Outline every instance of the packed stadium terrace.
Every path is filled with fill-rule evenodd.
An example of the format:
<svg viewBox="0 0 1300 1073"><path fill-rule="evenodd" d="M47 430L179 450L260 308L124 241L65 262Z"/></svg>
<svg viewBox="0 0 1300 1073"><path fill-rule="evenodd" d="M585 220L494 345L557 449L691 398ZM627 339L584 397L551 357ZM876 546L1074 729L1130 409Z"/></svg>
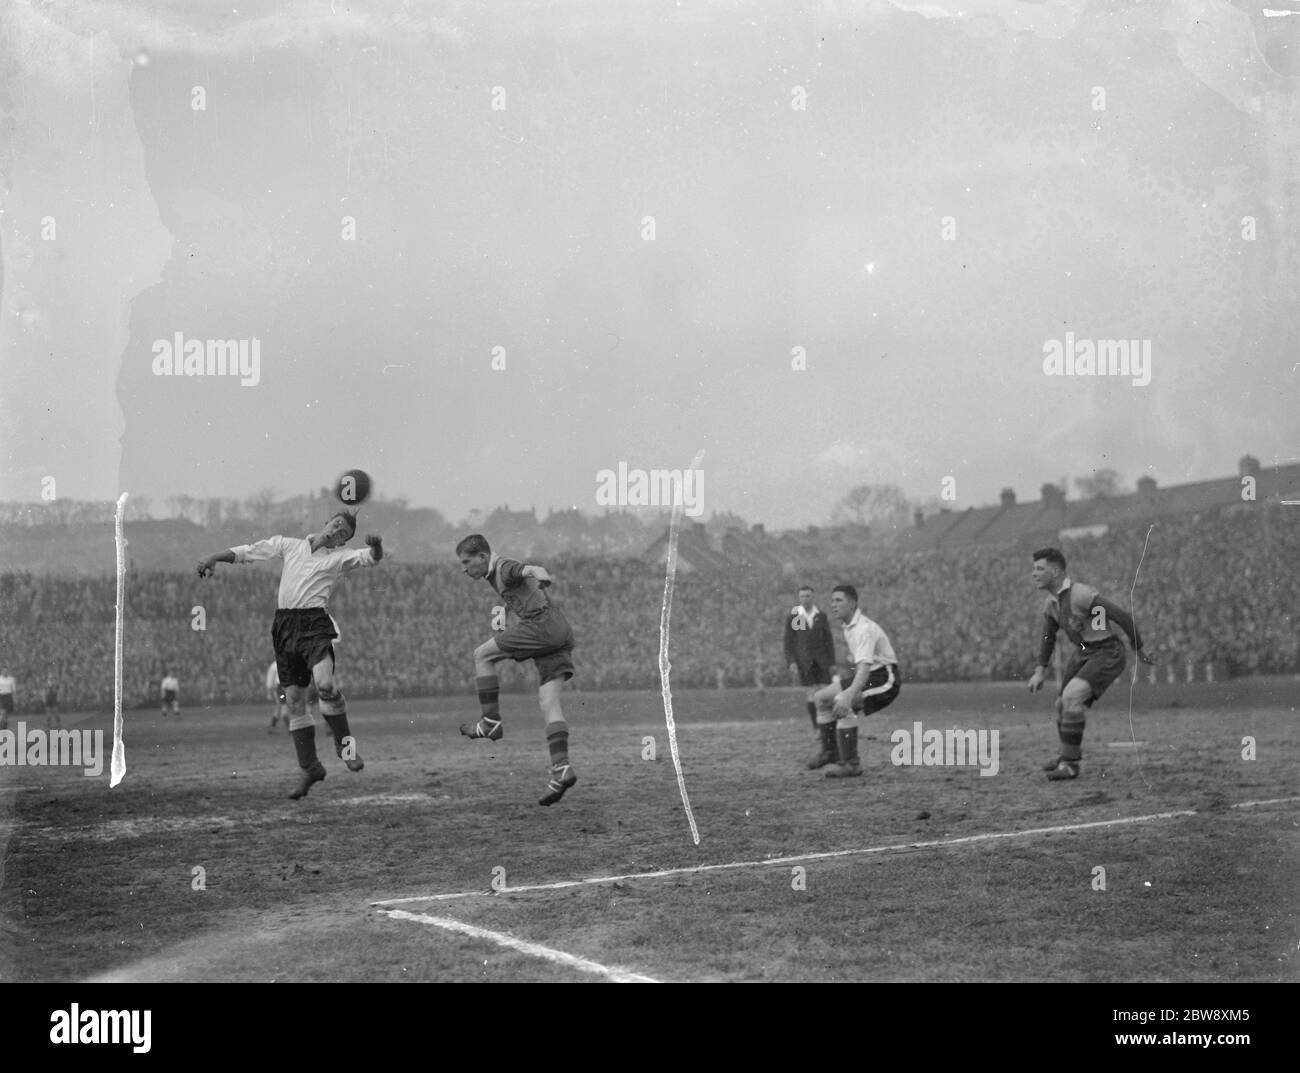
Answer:
<svg viewBox="0 0 1300 1073"><path fill-rule="evenodd" d="M887 629L909 681L1012 679L1027 676L1034 664L1043 598L1029 585L1030 549L978 549L909 553L866 552L860 562L840 568L821 563L793 573L678 574L672 607L670 656L675 687L754 687L758 675L767 686L790 683L782 649L782 627L800 582L812 583L823 608L837 582L857 584L865 611ZM1300 604L1300 508L1262 507L1160 521L1142 558L1147 526L1114 529L1102 537L1063 544L1072 578L1089 582L1125 607L1133 606L1150 650L1165 664L1214 663L1229 675L1300 672L1295 610ZM193 574L132 572L128 575L124 649L124 705L155 705L164 668L178 674L184 705L262 700L266 670L273 657L269 632L277 595L278 563L246 567L220 566L216 577L202 582ZM488 636L494 595L485 584L470 582L455 565L433 566L389 562L343 579L330 609L340 623L339 670L345 691L354 698L471 693L473 647ZM64 710L100 709L112 706L116 580L0 574L0 672L16 677L18 710L38 711L46 679L55 676ZM662 566L634 560L559 558L545 563L557 580L551 591L575 627L578 690L658 688L659 617L665 582ZM523 690L536 682L530 667L503 676L503 687ZM206 630L193 629L197 607L203 608Z"/></svg>

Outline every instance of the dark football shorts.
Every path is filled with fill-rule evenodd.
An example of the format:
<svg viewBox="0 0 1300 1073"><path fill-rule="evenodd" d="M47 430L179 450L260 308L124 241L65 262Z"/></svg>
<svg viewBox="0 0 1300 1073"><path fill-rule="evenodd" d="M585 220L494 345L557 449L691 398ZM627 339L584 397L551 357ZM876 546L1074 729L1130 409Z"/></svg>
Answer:
<svg viewBox="0 0 1300 1073"><path fill-rule="evenodd" d="M1126 655L1123 642L1118 638L1111 639L1086 646L1071 654L1066 663L1062 676L1062 692L1070 680L1077 677L1087 681L1093 694L1085 703L1090 707L1122 673L1126 665Z"/></svg>
<svg viewBox="0 0 1300 1073"><path fill-rule="evenodd" d="M808 665L799 667L801 685L806 686L823 685L831 682L834 671L834 666L826 666L814 661Z"/></svg>
<svg viewBox="0 0 1300 1073"><path fill-rule="evenodd" d="M870 673L861 694L853 706L853 711L868 715L887 707L898 696L901 688L901 676L897 665L886 664ZM841 679L846 685L852 681L851 675L847 680Z"/></svg>
<svg viewBox="0 0 1300 1073"><path fill-rule="evenodd" d="M173 689L164 691L162 699L164 703L173 702L177 700L177 693Z"/></svg>
<svg viewBox="0 0 1300 1073"><path fill-rule="evenodd" d="M494 639L501 652L518 662L534 659L539 675L539 685L558 678L562 680L572 678L575 672L572 657L574 638L570 625L561 611L552 605L535 617L519 620L505 630L495 635Z"/></svg>
<svg viewBox="0 0 1300 1073"><path fill-rule="evenodd" d="M333 657L332 641L337 635L328 613L323 608L307 609L278 609L273 620L272 635L279 678L282 687L286 685L305 687L312 681L312 668L326 656Z"/></svg>
<svg viewBox="0 0 1300 1073"><path fill-rule="evenodd" d="M0 694L0 710L6 714L12 714L14 711L14 703L13 694L8 693L4 694Z"/></svg>

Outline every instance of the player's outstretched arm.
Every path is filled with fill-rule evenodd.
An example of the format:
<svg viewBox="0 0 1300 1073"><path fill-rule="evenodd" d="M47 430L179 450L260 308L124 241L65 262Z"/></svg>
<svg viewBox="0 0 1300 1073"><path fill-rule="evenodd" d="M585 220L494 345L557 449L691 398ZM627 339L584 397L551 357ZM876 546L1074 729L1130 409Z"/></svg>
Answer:
<svg viewBox="0 0 1300 1073"><path fill-rule="evenodd" d="M378 535L372 534L365 537L365 542L369 547L375 562L382 560L384 556L384 550L382 544L382 537Z"/></svg>
<svg viewBox="0 0 1300 1073"><path fill-rule="evenodd" d="M204 578L215 573L215 565L220 562L233 564L237 561L234 552L229 549L221 553L211 556L200 562L198 566L198 574L200 578Z"/></svg>

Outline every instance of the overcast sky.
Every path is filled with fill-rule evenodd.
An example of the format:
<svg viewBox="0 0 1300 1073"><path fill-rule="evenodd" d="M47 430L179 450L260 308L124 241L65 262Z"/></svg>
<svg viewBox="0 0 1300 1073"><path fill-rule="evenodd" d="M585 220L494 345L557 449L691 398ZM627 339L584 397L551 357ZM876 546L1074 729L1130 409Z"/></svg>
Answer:
<svg viewBox="0 0 1300 1073"><path fill-rule="evenodd" d="M285 496L320 487L351 466L369 470L381 491L459 518L474 507L596 507L599 470L684 468L703 450L705 511L730 510L778 529L824 523L835 500L856 483L894 483L923 500L955 476L958 508L1108 467L1168 484L1229 474L1247 450L1269 465L1297 460L1300 77L1293 40L1300 17L1263 16L1260 3L949 0L804 4L580 0L443 3L386 0L31 2L0 6L0 248L0 499L36 500L48 475L63 498L244 496L268 487ZM1148 341L1151 379L1046 375L1044 346L1074 339ZM184 339L257 342L257 379L155 374L159 346Z"/></svg>

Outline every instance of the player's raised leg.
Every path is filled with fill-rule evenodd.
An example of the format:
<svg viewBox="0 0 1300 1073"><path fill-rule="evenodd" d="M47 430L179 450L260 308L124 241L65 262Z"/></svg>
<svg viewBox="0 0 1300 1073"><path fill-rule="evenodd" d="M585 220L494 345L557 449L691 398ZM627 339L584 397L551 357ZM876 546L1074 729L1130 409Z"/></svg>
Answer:
<svg viewBox="0 0 1300 1073"><path fill-rule="evenodd" d="M469 738L478 739L500 740L503 736L503 730L499 707L499 695L500 683L494 664L508 657L500 649L493 638L474 649L475 673L475 685L481 711L480 720L471 728L467 728L467 724L461 724L460 732Z"/></svg>
<svg viewBox="0 0 1300 1073"><path fill-rule="evenodd" d="M331 651L318 661L312 669L313 682L319 697L320 712L333 738L336 755L343 760L350 771L357 772L364 768L364 762L359 754L354 736L350 732L346 711L345 698L334 682L334 659Z"/></svg>

